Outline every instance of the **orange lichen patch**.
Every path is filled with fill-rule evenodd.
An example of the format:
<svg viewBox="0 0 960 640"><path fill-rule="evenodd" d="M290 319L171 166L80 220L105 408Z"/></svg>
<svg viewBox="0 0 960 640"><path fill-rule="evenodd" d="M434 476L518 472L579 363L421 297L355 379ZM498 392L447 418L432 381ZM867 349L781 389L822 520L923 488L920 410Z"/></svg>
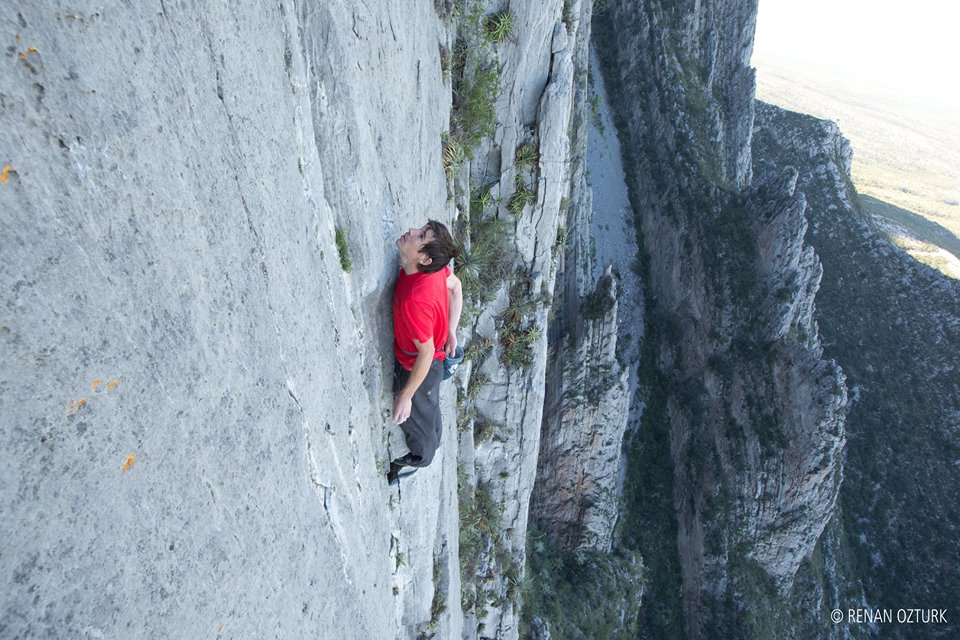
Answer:
<svg viewBox="0 0 960 640"><path fill-rule="evenodd" d="M112 390L116 388L120 383L120 379L114 379L107 383L107 390Z"/></svg>
<svg viewBox="0 0 960 640"><path fill-rule="evenodd" d="M9 174L14 168L11 163L6 163L3 168L0 172L0 183L6 184L9 178Z"/></svg>
<svg viewBox="0 0 960 640"><path fill-rule="evenodd" d="M71 399L68 403L68 415L75 415L87 402L86 398L82 398L76 402Z"/></svg>
<svg viewBox="0 0 960 640"><path fill-rule="evenodd" d="M135 454L130 454L125 460L121 467L121 471L128 471L134 465L136 457Z"/></svg>
<svg viewBox="0 0 960 640"><path fill-rule="evenodd" d="M22 52L21 51L18 55L18 59L22 61L26 61L27 60L27 56L26 53Z"/></svg>
<svg viewBox="0 0 960 640"><path fill-rule="evenodd" d="M37 48L35 47L29 47L27 50L28 53L38 54L39 52Z"/></svg>
<svg viewBox="0 0 960 640"><path fill-rule="evenodd" d="M94 392L98 392L99 391L99 387L103 385L103 381L100 379L94 379L91 384L91 388Z"/></svg>

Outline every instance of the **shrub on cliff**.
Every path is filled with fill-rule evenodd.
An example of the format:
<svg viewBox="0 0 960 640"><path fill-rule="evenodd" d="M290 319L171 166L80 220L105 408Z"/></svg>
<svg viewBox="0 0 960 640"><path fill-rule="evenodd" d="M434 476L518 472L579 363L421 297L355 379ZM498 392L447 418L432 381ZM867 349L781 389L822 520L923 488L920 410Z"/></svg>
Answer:
<svg viewBox="0 0 960 640"><path fill-rule="evenodd" d="M472 155L484 138L494 132L496 114L495 103L501 89L499 70L492 65L477 67L472 74L465 75L455 91L455 98L453 123L454 133L461 143L467 155Z"/></svg>
<svg viewBox="0 0 960 640"><path fill-rule="evenodd" d="M634 552L616 549L608 554L592 550L574 554L559 552L544 538L531 529L528 547L528 573L530 577L525 582L527 587L524 593L520 636L525 637L534 624L534 617L541 619L539 626L548 626L553 638L588 638L596 640L639 637L637 616L640 605L640 595L645 583L645 571L639 555Z"/></svg>
<svg viewBox="0 0 960 640"><path fill-rule="evenodd" d="M605 316L613 307L615 301L615 297L612 292L613 282L613 276L606 275L601 277L594 291L584 296L581 305L581 309L583 317L588 320L597 320Z"/></svg>

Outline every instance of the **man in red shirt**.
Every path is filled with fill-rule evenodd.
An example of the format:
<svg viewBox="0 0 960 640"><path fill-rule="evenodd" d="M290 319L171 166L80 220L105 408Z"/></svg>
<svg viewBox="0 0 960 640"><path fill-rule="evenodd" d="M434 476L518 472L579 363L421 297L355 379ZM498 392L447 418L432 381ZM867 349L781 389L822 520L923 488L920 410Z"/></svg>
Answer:
<svg viewBox="0 0 960 640"><path fill-rule="evenodd" d="M459 279L452 274L448 264L460 252L446 226L432 219L423 227L410 229L396 241L400 254L401 266L393 299L395 373L394 384L393 420L403 429L410 453L392 462L387 480L392 484L398 480L401 467L424 467L430 464L439 445L442 428L439 401L439 384L443 377L445 356L454 356L457 345L456 331L462 308L462 288Z"/></svg>

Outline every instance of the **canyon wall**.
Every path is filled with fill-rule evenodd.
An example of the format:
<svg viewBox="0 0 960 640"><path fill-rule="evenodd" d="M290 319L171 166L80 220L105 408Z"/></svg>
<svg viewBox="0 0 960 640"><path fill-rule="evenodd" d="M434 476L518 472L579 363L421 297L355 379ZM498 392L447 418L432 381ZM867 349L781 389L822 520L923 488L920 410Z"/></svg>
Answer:
<svg viewBox="0 0 960 640"><path fill-rule="evenodd" d="M737 636L770 615L761 603L789 593L801 562L811 554L834 509L841 478L841 457L845 440L843 412L847 399L843 375L835 363L824 359L814 315L814 299L822 273L818 258L805 241L804 195L795 189L796 172L780 167L754 179L750 151L753 117L753 71L748 67L757 5L723 2L613 3L600 36L620 118L618 129L630 150L625 158L649 274L648 356L654 368L645 378L647 407L641 433L649 453L655 447L664 471L627 488L628 505L661 496L676 518L656 529L642 521L624 525L625 544L637 547L654 570L649 597L669 606L676 586L682 585L682 614L640 610L653 636L682 632L689 638ZM664 536L675 535L677 560L664 559ZM633 518L629 506L621 519Z"/></svg>

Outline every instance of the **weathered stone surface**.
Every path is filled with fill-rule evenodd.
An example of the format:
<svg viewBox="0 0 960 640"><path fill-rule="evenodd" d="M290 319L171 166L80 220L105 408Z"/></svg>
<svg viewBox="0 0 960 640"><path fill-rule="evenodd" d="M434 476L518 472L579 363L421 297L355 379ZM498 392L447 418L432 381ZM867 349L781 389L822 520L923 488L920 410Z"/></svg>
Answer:
<svg viewBox="0 0 960 640"><path fill-rule="evenodd" d="M617 316L616 283L609 267L594 292L589 304L609 308L602 313L593 306L581 313L600 314L597 318L585 321L579 333L570 333L557 348L563 352L551 376L548 399L545 411L537 482L531 504L532 515L539 530L549 536L557 548L569 551L592 549L610 552L619 506L617 484L620 468L621 448L628 415L627 370L621 368L617 360Z"/></svg>
<svg viewBox="0 0 960 640"><path fill-rule="evenodd" d="M178 637L219 632L236 636L394 638L399 628L429 621L434 553L455 547L455 449L448 433L440 462L392 498L382 474L389 456L384 415L389 406L389 286L397 271L392 238L429 214L448 219L439 135L447 126L450 95L441 78L438 44L449 37L432 4L354 6L347 3L297 3L201 8L162 3L143 7L42 3L22 7L0 24L3 39L19 53L3 71L0 137L14 171L0 189L3 290L2 441L3 635ZM334 241L334 227L345 228L354 270L343 272ZM395 578L396 531L408 572ZM451 587L455 589L456 562L439 553Z"/></svg>
<svg viewBox="0 0 960 640"><path fill-rule="evenodd" d="M522 567L529 497L534 482L544 391L546 332L533 346L533 366L511 371L492 358L484 366L491 382L480 395L481 408L504 424L504 442L459 452L452 387L443 387L446 431L436 463L390 490L383 480L387 462L405 451L401 430L389 423L391 366L389 301L397 267L392 239L427 216L452 220L441 156L441 135L449 125L451 88L441 69L441 50L451 51L457 22L450 4L281 3L259 8L160 6L139 8L34 5L2 23L2 35L23 56L4 71L0 135L14 169L0 191L5 259L0 278L11 294L2 312L4 425L3 516L4 631L16 635L183 636L200 630L241 636L393 638L477 636L481 628L461 614L457 499L458 457L494 486L503 506L507 551ZM512 2L514 32L497 49L504 89L496 104L498 129L482 150L476 176L495 166L500 185L513 185L515 147L532 138L538 143L537 202L516 220L516 247L535 291L552 296L560 201L568 191L574 60L585 66L591 2L569 2L570 25L562 24L563 3ZM517 638L517 611L509 604L489 609L483 634ZM507 290L463 333L495 337ZM345 234L353 269L343 269L334 238L337 228ZM545 326L548 307L541 304L533 321Z"/></svg>
<svg viewBox="0 0 960 640"><path fill-rule="evenodd" d="M500 340L503 327L499 317L509 304L508 281L474 322L475 336L493 340L493 353L474 372L486 379L473 400L479 419L493 426L493 436L477 442L471 437L462 438L461 461L468 467L463 471L470 484L484 483L498 507L502 507L502 533L483 554L477 576L467 590L488 601L467 612L463 637L518 638L520 612L509 594L517 591L503 563L524 565L530 495L535 480L543 408L547 341L546 320L554 288L556 233L562 221L561 200L569 192L570 122L574 92L574 59L584 65L589 31L590 2L571 2L570 15L581 17L568 26L562 22L563 2L511 4L516 35L496 47L504 90L497 103L497 129L490 142L482 147L470 170L475 185L490 184L492 166L498 170L494 181L500 188L501 205L498 216L515 222L513 237L517 258L508 273L528 281L529 296L539 300L525 322L542 330L532 346L532 361L528 367L504 364ZM507 210L518 170L514 157L518 146L532 143L540 152L535 174L536 202L515 216ZM477 608L485 615L475 616Z"/></svg>

